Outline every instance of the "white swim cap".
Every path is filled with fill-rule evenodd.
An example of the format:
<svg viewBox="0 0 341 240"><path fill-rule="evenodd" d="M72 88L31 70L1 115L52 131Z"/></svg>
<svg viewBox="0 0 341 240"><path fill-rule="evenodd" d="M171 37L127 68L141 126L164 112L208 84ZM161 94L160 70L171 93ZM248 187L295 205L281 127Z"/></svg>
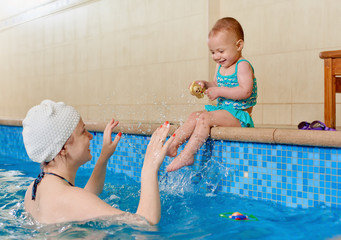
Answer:
<svg viewBox="0 0 341 240"><path fill-rule="evenodd" d="M27 153L31 160L40 163L49 162L56 157L80 121L80 115L73 107L65 105L63 102L54 102L50 100L43 100L41 104L33 107L29 110L23 122L23 137L24 143Z"/></svg>

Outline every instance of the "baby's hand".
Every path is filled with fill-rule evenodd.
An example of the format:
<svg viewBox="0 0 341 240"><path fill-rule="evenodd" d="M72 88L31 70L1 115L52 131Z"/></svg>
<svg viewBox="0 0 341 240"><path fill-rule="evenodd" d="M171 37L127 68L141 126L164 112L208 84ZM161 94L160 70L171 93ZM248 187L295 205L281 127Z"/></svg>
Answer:
<svg viewBox="0 0 341 240"><path fill-rule="evenodd" d="M168 121L167 121L157 129L155 131L152 136L147 148L144 161L143 168L147 168L151 170L155 170L158 171L166 155L168 148L173 141L175 136L175 134L172 135L166 143L165 141L170 128Z"/></svg>
<svg viewBox="0 0 341 240"><path fill-rule="evenodd" d="M206 95L211 101L215 100L218 96L219 98L219 87L212 87L208 88L205 92Z"/></svg>
<svg viewBox="0 0 341 240"><path fill-rule="evenodd" d="M106 126L106 127L103 133L103 144L101 154L105 159L109 159L111 156L115 151L117 145L121 137L122 133L120 132L117 134L114 140L115 141L112 141L112 137L111 135L113 130L119 123L119 122L112 119Z"/></svg>

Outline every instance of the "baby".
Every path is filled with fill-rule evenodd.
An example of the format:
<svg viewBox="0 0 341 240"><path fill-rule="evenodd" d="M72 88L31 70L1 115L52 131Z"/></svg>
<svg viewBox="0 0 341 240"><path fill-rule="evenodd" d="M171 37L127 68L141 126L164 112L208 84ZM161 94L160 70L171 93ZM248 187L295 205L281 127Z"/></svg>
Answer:
<svg viewBox="0 0 341 240"><path fill-rule="evenodd" d="M211 52L213 60L217 63L214 81L195 81L202 89L206 89L204 93L212 101L217 99L217 105L206 105L205 110L192 113L181 127L175 132L176 136L174 140L167 151L167 155L171 157L176 157L178 148L188 139L189 140L183 151L177 156L167 168L167 171L171 172L194 163L194 156L197 151L204 143L209 136L211 128L215 126L226 127L255 127L251 116L252 108L255 106L257 97L257 85L253 67L242 55L242 50L244 46L244 35L243 30L239 22L235 18L227 17L217 21L211 30L208 35L208 47Z"/></svg>

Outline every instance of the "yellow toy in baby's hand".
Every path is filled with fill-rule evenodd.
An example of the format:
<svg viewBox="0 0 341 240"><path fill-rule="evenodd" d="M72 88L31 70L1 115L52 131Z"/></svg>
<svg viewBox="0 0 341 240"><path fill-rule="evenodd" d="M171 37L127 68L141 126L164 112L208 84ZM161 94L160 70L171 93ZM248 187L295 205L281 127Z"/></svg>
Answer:
<svg viewBox="0 0 341 240"><path fill-rule="evenodd" d="M191 85L189 89L190 89L190 93L198 98L202 98L204 97L204 93L206 89L199 84L194 81Z"/></svg>

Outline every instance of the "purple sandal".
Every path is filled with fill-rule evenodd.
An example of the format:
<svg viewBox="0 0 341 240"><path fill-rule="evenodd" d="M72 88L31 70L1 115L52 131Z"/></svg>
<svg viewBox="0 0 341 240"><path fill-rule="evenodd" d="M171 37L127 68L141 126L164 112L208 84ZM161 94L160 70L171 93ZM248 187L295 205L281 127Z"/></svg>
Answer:
<svg viewBox="0 0 341 240"><path fill-rule="evenodd" d="M303 130L310 130L310 123L306 122L307 121L303 121L298 124L298 129Z"/></svg>
<svg viewBox="0 0 341 240"><path fill-rule="evenodd" d="M319 130L332 131L336 131L335 129L327 127L323 122L319 121L316 120L311 123L304 121L298 124L298 129L303 130Z"/></svg>
<svg viewBox="0 0 341 240"><path fill-rule="evenodd" d="M327 127L323 122L319 121L313 121L310 125L310 129L313 130L321 130L332 131L336 131L335 129Z"/></svg>

